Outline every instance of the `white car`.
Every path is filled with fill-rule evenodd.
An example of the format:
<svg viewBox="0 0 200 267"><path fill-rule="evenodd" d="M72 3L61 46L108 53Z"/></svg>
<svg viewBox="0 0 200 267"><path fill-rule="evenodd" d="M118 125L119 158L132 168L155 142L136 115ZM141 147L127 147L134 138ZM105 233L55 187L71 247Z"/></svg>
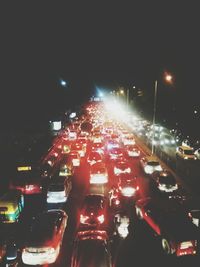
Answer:
<svg viewBox="0 0 200 267"><path fill-rule="evenodd" d="M90 184L103 184L108 183L108 175L106 167L104 163L97 163L93 164L90 168Z"/></svg>
<svg viewBox="0 0 200 267"><path fill-rule="evenodd" d="M162 171L163 169L158 159L156 158L158 157L152 156L147 156L142 158L141 157L140 163L143 169L146 174L150 174L150 176L153 172L158 171Z"/></svg>
<svg viewBox="0 0 200 267"><path fill-rule="evenodd" d="M60 176L62 177L55 177L51 183L50 184L47 190L47 203L65 203L67 200L69 196L70 192L72 188L72 182L70 177L66 177Z"/></svg>

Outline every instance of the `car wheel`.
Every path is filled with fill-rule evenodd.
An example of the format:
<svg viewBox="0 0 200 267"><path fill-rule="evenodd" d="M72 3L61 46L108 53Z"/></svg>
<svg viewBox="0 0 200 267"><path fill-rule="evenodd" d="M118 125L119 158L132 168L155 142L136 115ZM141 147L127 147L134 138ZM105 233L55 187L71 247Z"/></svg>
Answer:
<svg viewBox="0 0 200 267"><path fill-rule="evenodd" d="M138 219L142 220L143 219L143 215L140 209L136 207L136 214L138 218Z"/></svg>
<svg viewBox="0 0 200 267"><path fill-rule="evenodd" d="M162 242L161 240L163 252L168 255L172 254L171 246L170 245L167 239L163 238L162 237Z"/></svg>

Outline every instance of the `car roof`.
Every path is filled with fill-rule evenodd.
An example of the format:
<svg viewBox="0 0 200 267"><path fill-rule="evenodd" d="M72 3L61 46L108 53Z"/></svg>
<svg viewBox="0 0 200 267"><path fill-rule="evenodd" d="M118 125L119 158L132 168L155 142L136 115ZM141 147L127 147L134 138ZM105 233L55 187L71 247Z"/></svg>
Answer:
<svg viewBox="0 0 200 267"><path fill-rule="evenodd" d="M148 155L150 156L146 156L145 159L149 161L159 161L157 157L153 155Z"/></svg>
<svg viewBox="0 0 200 267"><path fill-rule="evenodd" d="M52 210L44 211L35 215L31 220L30 222L29 235L30 240L39 241L39 237L43 238L44 239L48 237L52 237L53 232L52 231L56 225L56 223L59 219L64 217L66 214L63 210L55 209Z"/></svg>

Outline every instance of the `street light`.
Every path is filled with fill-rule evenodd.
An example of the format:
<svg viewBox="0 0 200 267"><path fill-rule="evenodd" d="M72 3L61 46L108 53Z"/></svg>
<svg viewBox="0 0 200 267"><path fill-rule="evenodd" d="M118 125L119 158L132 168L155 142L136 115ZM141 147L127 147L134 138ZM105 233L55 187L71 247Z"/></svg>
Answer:
<svg viewBox="0 0 200 267"><path fill-rule="evenodd" d="M127 102L127 106L129 106L129 101L130 103L129 99L130 101L130 89L128 87L127 92L127 100L126 98ZM132 86L133 90L137 87L133 86L133 88Z"/></svg>
<svg viewBox="0 0 200 267"><path fill-rule="evenodd" d="M60 78L59 82L62 87L67 87L67 82L65 80L61 79Z"/></svg>
<svg viewBox="0 0 200 267"><path fill-rule="evenodd" d="M159 81L155 80L154 87L154 99L153 116L153 120L152 122L153 130L152 147L151 151L152 155L154 154L155 150L155 129L156 113L156 108L157 96L158 86L158 82ZM164 78L165 82L169 83L167 84L172 84L173 82L173 76L170 74L165 72L164 74Z"/></svg>

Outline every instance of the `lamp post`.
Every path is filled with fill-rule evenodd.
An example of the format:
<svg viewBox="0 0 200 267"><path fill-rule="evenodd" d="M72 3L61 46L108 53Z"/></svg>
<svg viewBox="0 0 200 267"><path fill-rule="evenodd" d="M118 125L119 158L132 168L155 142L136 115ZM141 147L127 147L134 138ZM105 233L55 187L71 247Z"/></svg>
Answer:
<svg viewBox="0 0 200 267"><path fill-rule="evenodd" d="M153 132L152 143L151 154L153 155L155 151L155 130L156 114L157 98L158 85L158 81L156 80L155 79L154 88L154 99L153 116L153 122L152 120ZM164 79L167 83L172 84L173 80L173 78L171 74L167 73L164 74Z"/></svg>
<svg viewBox="0 0 200 267"><path fill-rule="evenodd" d="M126 98L127 97L126 99L127 103L127 108L129 106L130 100L130 90L128 87L127 92ZM133 91L136 87L134 86L132 87Z"/></svg>

